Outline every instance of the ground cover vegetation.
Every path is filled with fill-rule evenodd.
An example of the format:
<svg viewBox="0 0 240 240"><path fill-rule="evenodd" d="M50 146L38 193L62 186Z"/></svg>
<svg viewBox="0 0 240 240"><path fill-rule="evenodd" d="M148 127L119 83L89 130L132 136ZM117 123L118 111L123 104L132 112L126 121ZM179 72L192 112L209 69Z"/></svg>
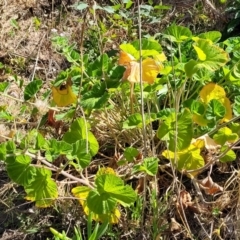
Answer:
<svg viewBox="0 0 240 240"><path fill-rule="evenodd" d="M240 99L239 95L240 67L240 38L236 34L238 30L240 1L128 1L17 1L5 0L0 3L0 100L0 239L217 239L238 239L240 232L239 205L239 185Z"/></svg>

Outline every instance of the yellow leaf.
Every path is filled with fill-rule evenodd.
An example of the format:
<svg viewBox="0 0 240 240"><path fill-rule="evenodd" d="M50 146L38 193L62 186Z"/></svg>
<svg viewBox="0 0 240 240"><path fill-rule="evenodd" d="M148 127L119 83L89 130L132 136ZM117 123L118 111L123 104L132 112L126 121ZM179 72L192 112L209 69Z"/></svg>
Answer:
<svg viewBox="0 0 240 240"><path fill-rule="evenodd" d="M197 53L198 57L200 61L205 61L206 59L206 55L202 50L202 49L194 45L193 46L194 48Z"/></svg>
<svg viewBox="0 0 240 240"><path fill-rule="evenodd" d="M226 97L225 96L223 103L224 106L226 110L226 113L222 121L225 122L227 122L231 120L232 118L232 112L230 100Z"/></svg>
<svg viewBox="0 0 240 240"><path fill-rule="evenodd" d="M203 147L202 145L202 141L204 144L203 144L206 149L210 151L214 151L219 148L219 146L213 139L208 136L208 134L206 134L196 139L194 143L193 143L194 145L199 147L200 146L199 144L201 141L201 148Z"/></svg>
<svg viewBox="0 0 240 240"><path fill-rule="evenodd" d="M135 61L136 61L134 57L131 55L125 52L121 51L119 57L119 59L118 64L120 65L127 66L130 62Z"/></svg>
<svg viewBox="0 0 240 240"><path fill-rule="evenodd" d="M57 87L52 87L53 100L58 107L64 107L73 103L76 103L77 99L77 97L73 92L72 90L70 81L66 81L68 82L64 85L62 84L61 86Z"/></svg>
<svg viewBox="0 0 240 240"><path fill-rule="evenodd" d="M147 83L152 84L156 78L161 68L160 65L157 64L156 61L150 58L146 58L148 59L143 60L142 65L142 79L144 83ZM123 79L133 83L140 83L140 65L138 62L134 61L133 61L126 67L126 71L124 72Z"/></svg>
<svg viewBox="0 0 240 240"><path fill-rule="evenodd" d="M157 76L161 69L161 66L158 64L157 64L155 60L151 58L147 58L142 61L142 76L143 82L145 82L150 84L154 83L154 81L157 77ZM140 83L140 80L139 81Z"/></svg>
<svg viewBox="0 0 240 240"><path fill-rule="evenodd" d="M224 97L225 99L226 94L223 88L220 86L214 83L210 83L206 85L205 85L200 92L200 96L203 102L207 104L208 103L213 99L215 99L221 102L222 104L224 101Z"/></svg>
<svg viewBox="0 0 240 240"><path fill-rule="evenodd" d="M199 138L197 139L193 139L191 143L192 144L198 148L200 149L204 148L205 144L204 140Z"/></svg>
<svg viewBox="0 0 240 240"><path fill-rule="evenodd" d="M155 55L154 58L155 60L161 63L167 60L167 59L164 53L160 53L162 54Z"/></svg>
<svg viewBox="0 0 240 240"><path fill-rule="evenodd" d="M119 65L122 65L126 67L126 69L124 73L122 78L123 80L127 80L132 83L140 83L140 63L136 61L136 59L131 55L122 51L120 52L119 61ZM163 65L160 63L166 60L164 53L155 56L156 59L148 58L147 58L142 61L142 79L144 83L147 83L152 84L156 78L159 72L163 69Z"/></svg>

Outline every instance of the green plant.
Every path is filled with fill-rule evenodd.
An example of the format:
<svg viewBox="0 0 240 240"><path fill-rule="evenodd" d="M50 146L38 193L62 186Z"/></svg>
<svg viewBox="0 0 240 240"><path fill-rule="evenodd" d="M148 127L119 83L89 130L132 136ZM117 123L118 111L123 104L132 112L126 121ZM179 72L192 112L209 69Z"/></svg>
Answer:
<svg viewBox="0 0 240 240"><path fill-rule="evenodd" d="M78 3L74 8L80 11L85 10L93 16L93 22L88 33L90 37L85 41L82 33L79 46L70 42L67 37L52 35L52 42L55 49L67 59L71 66L60 73L52 83L51 90L44 89L42 80L36 79L27 84L16 78L15 82L24 94L22 99L17 98L8 93L9 82L0 82L1 97L9 99L15 104L1 104L0 117L4 123L20 125L30 119L38 122L26 133L9 131L1 133L0 155L6 166L8 176L16 183L22 186L26 193L26 200L35 202L37 207L50 207L58 197L58 188L59 174L79 185L71 188L72 195L80 202L84 212L88 217L88 239L97 239L106 232L109 225L118 223L121 215L121 209L130 208L130 218L143 226L147 199L147 178L154 178L155 184L160 162L158 152L169 161L174 175L176 170L190 177L196 182L199 172L210 168L217 161L224 163L234 161L236 157L233 148L239 141L239 125L237 121L240 115L238 94L239 78L239 38L233 38L219 43L221 32L213 31L195 35L188 28L173 24L159 35L160 42L146 33L137 40L125 42L119 45L120 54L106 51L108 45L116 36L108 31L109 26L101 19L96 19L96 13L101 10L110 20L112 26L120 26L129 33L130 39L136 36L135 22L130 15L131 1L124 1L123 5L115 5L110 7L90 6L85 3ZM92 176L88 177L88 171L100 150L99 141L96 136L100 133L104 133L104 146L109 158L114 158L117 171L99 164ZM139 11L143 20L155 22L158 12L162 10L161 6L157 7L142 5ZM156 189L149 189L151 211L155 222L163 211L158 201ZM143 180L143 193L136 193L128 180L140 175ZM202 155L204 148L216 150L216 156L207 162ZM56 239L68 239L65 233L51 229ZM159 233L157 224L152 224L151 229L152 238L156 238ZM119 167L128 169L122 176L117 173ZM94 46L92 51L83 51L84 46ZM75 239L81 238L80 230L75 230ZM174 180L174 189L178 194L180 188ZM155 121L158 125L156 131L151 127ZM98 46L93 42L97 39L101 39ZM158 149L161 143L165 144L163 149ZM97 222L93 230L93 219ZM35 18L36 29L39 23ZM114 155L108 149L114 149ZM207 189L211 193L217 190ZM18 107L16 115L13 110ZM83 19L82 26L87 23ZM52 100L48 99L52 92Z"/></svg>
<svg viewBox="0 0 240 240"><path fill-rule="evenodd" d="M90 240L97 240L101 238L107 230L108 226L108 223L106 222L100 225L101 224L97 223L92 232L92 222L91 215L89 215L87 227L88 227L88 234L87 239ZM83 238L79 228L74 227L74 236L71 238L67 237L65 232L60 233L56 230L54 228L50 228L50 230L54 236L54 239L57 240L82 240L86 238Z"/></svg>

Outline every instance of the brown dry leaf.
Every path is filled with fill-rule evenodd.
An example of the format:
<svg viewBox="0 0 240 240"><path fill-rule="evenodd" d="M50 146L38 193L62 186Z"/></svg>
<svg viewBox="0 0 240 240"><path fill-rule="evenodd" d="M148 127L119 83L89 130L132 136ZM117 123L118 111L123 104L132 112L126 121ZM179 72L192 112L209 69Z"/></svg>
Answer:
<svg viewBox="0 0 240 240"><path fill-rule="evenodd" d="M185 190L180 192L180 196L179 197L183 207L186 208L190 205L194 204L192 202L192 200L190 194L186 191Z"/></svg>
<svg viewBox="0 0 240 240"><path fill-rule="evenodd" d="M191 205L189 205L189 210L190 210L195 213L198 214L207 214L211 213L211 209L209 209L209 205L208 205L204 203L194 203Z"/></svg>
<svg viewBox="0 0 240 240"><path fill-rule="evenodd" d="M181 225L174 219L176 218L171 218L170 229L171 232L180 232L181 230Z"/></svg>
<svg viewBox="0 0 240 240"><path fill-rule="evenodd" d="M187 191L183 190L184 191L181 191L177 202L176 203L176 216L178 220L184 221L184 217L183 216L185 215L184 212L189 206L193 205L193 203L190 195Z"/></svg>
<svg viewBox="0 0 240 240"><path fill-rule="evenodd" d="M199 186L204 190L206 194L211 195L212 195L218 192L223 191L223 187L222 187L216 183L214 182L213 181L209 174L205 179L201 180L198 180Z"/></svg>
<svg viewBox="0 0 240 240"><path fill-rule="evenodd" d="M229 192L226 192L224 193L216 200L214 205L221 211L227 207L230 207L231 205L231 198Z"/></svg>
<svg viewBox="0 0 240 240"><path fill-rule="evenodd" d="M138 186L137 184L136 190L138 194L142 193L144 188L144 177L141 177L138 181Z"/></svg>
<svg viewBox="0 0 240 240"><path fill-rule="evenodd" d="M62 121L56 121L54 117L55 111L50 109L48 112L48 115L47 124L52 127L55 128L57 134L58 132L59 134L59 131L63 123Z"/></svg>

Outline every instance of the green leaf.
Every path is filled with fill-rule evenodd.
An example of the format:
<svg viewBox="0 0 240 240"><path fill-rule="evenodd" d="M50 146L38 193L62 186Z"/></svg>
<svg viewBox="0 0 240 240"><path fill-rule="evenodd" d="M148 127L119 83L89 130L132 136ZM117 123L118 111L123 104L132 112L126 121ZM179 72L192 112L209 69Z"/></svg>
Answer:
<svg viewBox="0 0 240 240"><path fill-rule="evenodd" d="M233 84L237 86L240 86L240 61L238 61L238 62L234 64L232 68L229 70L230 69L225 69L225 76L228 81Z"/></svg>
<svg viewBox="0 0 240 240"><path fill-rule="evenodd" d="M80 140L84 139L88 141L89 148L88 150L92 156L96 155L98 151L99 147L99 145L96 138L95 137L89 129L90 127L88 123L87 124L83 118L78 118L80 119L77 119L72 123L69 131L64 134L63 139L66 142L70 144L76 143L79 139Z"/></svg>
<svg viewBox="0 0 240 240"><path fill-rule="evenodd" d="M56 182L51 179L51 171L43 168L36 168L36 175L34 176L34 180L28 185L24 187L27 194L26 199L31 201L35 201L37 207L47 207L51 206L54 200L58 197L58 193L57 186Z"/></svg>
<svg viewBox="0 0 240 240"><path fill-rule="evenodd" d="M100 109L104 107L108 101L110 95L106 89L106 84L104 83L95 83L91 90L87 92L82 95L81 104L83 108L90 110L96 109Z"/></svg>
<svg viewBox="0 0 240 240"><path fill-rule="evenodd" d="M42 81L40 80L35 80L31 82L25 87L24 94L24 100L26 101L30 99L38 92L42 85Z"/></svg>
<svg viewBox="0 0 240 240"><path fill-rule="evenodd" d="M215 119L218 120L222 119L225 115L226 114L226 110L224 106L221 103L221 102L215 99L212 99L208 104L206 110L206 118L209 120Z"/></svg>
<svg viewBox="0 0 240 240"><path fill-rule="evenodd" d="M88 166L92 158L90 153L87 153L87 148L86 150L87 142L85 139L82 139L72 144L72 151L70 156L69 153L67 157L70 161L71 160L75 159L77 162L77 164L73 162L69 162L77 169L82 169Z"/></svg>
<svg viewBox="0 0 240 240"><path fill-rule="evenodd" d="M192 33L189 28L181 26L178 26L174 24L172 25L166 29L165 34L165 35L170 41L180 43L185 41L191 38L192 37Z"/></svg>
<svg viewBox="0 0 240 240"><path fill-rule="evenodd" d="M238 135L236 133L232 133L232 130L231 129L227 127L222 127L224 128L219 129L217 133L215 134L214 134L213 138L216 143L220 145L224 145L227 142L233 143L238 139Z"/></svg>
<svg viewBox="0 0 240 240"><path fill-rule="evenodd" d="M142 127L142 117L140 113L136 113L131 115L123 122L123 129L127 129L140 128Z"/></svg>
<svg viewBox="0 0 240 240"><path fill-rule="evenodd" d="M156 40L152 39L143 38L141 42L142 51L145 55L146 56L144 57L157 55L162 52L162 48L160 44ZM132 44L137 51L141 50L140 49L140 42L139 40L135 40ZM150 51L149 52L149 53L146 52Z"/></svg>
<svg viewBox="0 0 240 240"><path fill-rule="evenodd" d="M130 186L126 185L124 187L124 183L122 179L112 174L105 174L97 177L95 181L96 186L99 193L104 196L115 199L118 202L124 206L130 206L136 199L136 194L135 192Z"/></svg>
<svg viewBox="0 0 240 240"><path fill-rule="evenodd" d="M87 204L88 208L96 214L107 214L109 213L116 207L117 201L111 197L110 197L108 193L101 193L101 195L98 191L94 190L91 190L88 195L87 200Z"/></svg>
<svg viewBox="0 0 240 240"><path fill-rule="evenodd" d="M140 113L136 113L131 115L123 122L123 129L127 129L140 128L142 127L142 115ZM146 114L144 115L145 119L145 124L148 124L156 120L156 114L152 113L151 112L149 117L149 114Z"/></svg>
<svg viewBox="0 0 240 240"><path fill-rule="evenodd" d="M4 120L13 121L14 119L14 118L11 114L4 110L0 110L0 119Z"/></svg>
<svg viewBox="0 0 240 240"><path fill-rule="evenodd" d="M127 161L130 162L134 161L135 157L137 157L139 154L139 152L136 148L130 147L125 149L123 154Z"/></svg>
<svg viewBox="0 0 240 240"><path fill-rule="evenodd" d="M190 99L186 101L183 104L183 106L188 108L189 110L190 108L191 113L195 114L204 115L205 113L205 105L201 102L196 100Z"/></svg>
<svg viewBox="0 0 240 240"><path fill-rule="evenodd" d="M133 3L131 0L127 0L126 4L125 9L129 9L132 5Z"/></svg>
<svg viewBox="0 0 240 240"><path fill-rule="evenodd" d="M220 40L222 35L221 32L217 31L211 31L203 33L202 33L198 35L199 38L206 39L210 40L215 43L219 41Z"/></svg>
<svg viewBox="0 0 240 240"><path fill-rule="evenodd" d="M162 122L157 131L157 136L158 138L166 141L169 145L169 150L171 151L175 151L175 145L177 150L178 151L183 150L189 146L191 142L193 134L192 119L192 115L186 108L182 113L178 113L177 115L177 119L176 120L175 113L172 113L168 116L164 118L166 119ZM177 135L177 143L175 140Z"/></svg>
<svg viewBox="0 0 240 240"><path fill-rule="evenodd" d="M196 60L191 59L191 60L188 61L184 66L184 67L187 77L191 78L198 70L196 67L198 63Z"/></svg>
<svg viewBox="0 0 240 240"><path fill-rule="evenodd" d="M24 186L28 186L34 179L36 175L36 168L30 166L31 160L29 156L24 155L20 155L14 158L15 161L8 162L7 164L7 168L8 176L15 182L20 185Z"/></svg>
<svg viewBox="0 0 240 240"><path fill-rule="evenodd" d="M8 82L1 82L0 85L0 92L3 92L8 88L9 84Z"/></svg>
<svg viewBox="0 0 240 240"><path fill-rule="evenodd" d="M233 123L229 126L232 131L232 133L236 133L238 136L239 138L240 136L240 123Z"/></svg>
<svg viewBox="0 0 240 240"><path fill-rule="evenodd" d="M128 43L124 44L122 44L119 46L121 50L133 56L136 60L140 57L139 52L132 44Z"/></svg>
<svg viewBox="0 0 240 240"><path fill-rule="evenodd" d="M41 133L37 132L36 142L35 149L37 150L41 150L42 149L45 144L46 146L46 142L47 142Z"/></svg>
<svg viewBox="0 0 240 240"><path fill-rule="evenodd" d="M100 62L102 67L102 72L107 72L108 71L109 63L109 59L107 54L105 52L102 56L101 54Z"/></svg>
<svg viewBox="0 0 240 240"><path fill-rule="evenodd" d="M142 164L136 165L133 167L133 171L134 173L137 172L143 172L151 176L155 176L157 174L158 168L158 158L152 157L148 157L150 158L145 158Z"/></svg>
<svg viewBox="0 0 240 240"><path fill-rule="evenodd" d="M6 144L5 143L1 143L0 146L0 158L1 160L5 160L6 158L6 152L7 154L6 149Z"/></svg>
<svg viewBox="0 0 240 240"><path fill-rule="evenodd" d="M28 134L21 140L20 147L23 149L37 150L41 150L43 147L47 142L43 136L35 129L31 130L33 131L28 132Z"/></svg>
<svg viewBox="0 0 240 240"><path fill-rule="evenodd" d="M68 143L64 141L58 141L55 139L50 139L45 147L46 151L45 156L47 160L51 162L58 158L61 155L66 155L72 152L72 146Z"/></svg>
<svg viewBox="0 0 240 240"><path fill-rule="evenodd" d="M221 163L222 161L223 163L235 161L237 158L237 157L234 151L230 149L224 156L219 159ZM227 146L224 146L221 148L221 152L224 152L227 148Z"/></svg>

